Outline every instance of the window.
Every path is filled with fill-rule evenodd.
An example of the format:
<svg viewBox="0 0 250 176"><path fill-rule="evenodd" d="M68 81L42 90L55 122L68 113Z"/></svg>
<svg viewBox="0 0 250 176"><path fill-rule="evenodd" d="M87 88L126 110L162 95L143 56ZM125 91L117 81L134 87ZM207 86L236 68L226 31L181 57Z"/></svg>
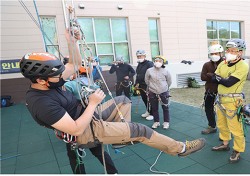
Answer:
<svg viewBox="0 0 250 176"><path fill-rule="evenodd" d="M241 35L240 22L226 21L213 21L207 20L207 33L208 45L210 45L210 42L213 41L219 41L220 44L225 48L226 43L230 40L228 39L237 38L241 38Z"/></svg>
<svg viewBox="0 0 250 176"><path fill-rule="evenodd" d="M158 55L160 55L159 41L158 30L158 20L156 19L149 19L148 24L149 24L149 28L150 42L151 52L151 56L152 58Z"/></svg>
<svg viewBox="0 0 250 176"><path fill-rule="evenodd" d="M42 16L41 19L42 26L44 33L45 46L47 51L48 52L52 54L53 54L59 58L59 48L57 35L56 24L55 17L52 17Z"/></svg>
<svg viewBox="0 0 250 176"><path fill-rule="evenodd" d="M84 34L87 45L91 49L93 56L99 56L101 65L106 65L110 64L114 61L117 56L123 56L125 62L130 62L129 48L128 44L127 29L127 22L126 18L80 18L79 16L78 21ZM90 52L85 52L85 56L90 56ZM86 51L86 45L84 45L83 48ZM81 48L81 52L83 51Z"/></svg>

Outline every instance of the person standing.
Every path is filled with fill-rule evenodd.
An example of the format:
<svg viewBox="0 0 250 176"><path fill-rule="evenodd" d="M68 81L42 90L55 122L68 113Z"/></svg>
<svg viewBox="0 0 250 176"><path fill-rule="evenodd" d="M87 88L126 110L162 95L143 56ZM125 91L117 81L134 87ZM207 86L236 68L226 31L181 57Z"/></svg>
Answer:
<svg viewBox="0 0 250 176"><path fill-rule="evenodd" d="M222 46L217 43L213 43L209 46L208 50L209 56L210 61L206 62L203 66L201 73L201 79L202 81L206 81L205 86L204 103L206 116L208 121L208 127L200 132L203 134L207 134L216 133L217 129L216 127L216 123L214 107L214 103L217 95L217 91L218 85L217 83L212 82L212 77L217 67L220 63L222 60L222 55L224 50Z"/></svg>
<svg viewBox="0 0 250 176"><path fill-rule="evenodd" d="M138 65L136 69L136 74L135 89L139 89L141 97L146 107L146 111L144 114L140 115L147 120L153 120L153 118L151 108L148 101L147 90L147 85L145 82L145 74L147 70L148 69L154 66L153 62L148 60L146 60L146 52L143 50L137 50L136 54L137 58Z"/></svg>
<svg viewBox="0 0 250 176"><path fill-rule="evenodd" d="M163 129L168 129L169 127L170 118L169 113L169 88L172 82L171 76L168 70L166 69L165 68L164 63L166 63L166 59L162 56L156 56L154 59L154 67L150 68L146 71L145 77L145 81L148 87L149 95L149 101L151 105L152 110L152 114L154 118L154 122L152 126L153 129L156 129L160 124L158 106L160 101L161 105L162 105L164 121L163 124Z"/></svg>
<svg viewBox="0 0 250 176"><path fill-rule="evenodd" d="M219 138L223 140L223 143L219 145L212 148L213 151L226 151L230 150L229 143L232 134L234 138L233 143L233 150L231 155L229 159L229 163L237 163L240 159L240 153L244 152L246 143L244 133L242 121L237 114L238 109L243 105L243 98L244 98L242 93L243 87L246 81L249 70L249 66L242 58L243 52L246 48L246 44L244 40L240 39L232 39L227 42L226 47L227 48L225 56L226 58L226 62L221 62L215 72L212 78L214 82L218 83L218 96L219 98L216 105L217 121L217 126L219 130Z"/></svg>
<svg viewBox="0 0 250 176"><path fill-rule="evenodd" d="M130 99L131 99L130 94L131 86L132 82L129 80L134 78L132 77L135 75L135 71L132 66L124 62L123 56L118 56L116 59L116 60L112 65L109 71L110 74L114 74L112 73L116 72L117 81L116 84L116 96L118 96L122 95L122 92L124 92L124 95Z"/></svg>

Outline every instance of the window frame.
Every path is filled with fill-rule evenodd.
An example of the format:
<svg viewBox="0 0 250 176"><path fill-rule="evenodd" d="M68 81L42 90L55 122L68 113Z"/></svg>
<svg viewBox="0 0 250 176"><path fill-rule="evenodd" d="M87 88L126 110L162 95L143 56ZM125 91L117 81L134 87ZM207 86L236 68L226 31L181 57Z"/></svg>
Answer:
<svg viewBox="0 0 250 176"><path fill-rule="evenodd" d="M44 38L43 40L46 51L47 52L48 52L58 57L59 59L60 57L60 49L59 40L60 40L58 36L57 20L56 16L46 15L43 15L39 16L39 17L41 21L42 33L42 37ZM46 31L44 31L44 26L43 21L42 23L43 18L49 18L54 19L55 27L55 35L57 39L57 44L51 42L53 42L50 37L46 35ZM54 47L57 52L58 53L53 53L49 52L48 47ZM50 43L46 43L46 40L49 40Z"/></svg>
<svg viewBox="0 0 250 176"><path fill-rule="evenodd" d="M241 24L242 26L242 21L238 21L222 20L212 20L208 19L206 20L207 36L207 40L208 46L209 46L211 42L216 41L218 41L220 45L222 45L224 49L225 47L226 41L227 43L230 39L234 39L232 37L232 31L236 31L234 30L232 30L232 23L236 23L235 22L239 23L239 38L243 37L242 36L242 29ZM228 39L222 38L220 38L219 34L220 30L219 32L218 22L229 22L229 37ZM207 23L208 21L212 22L216 22L216 30L208 30L208 26ZM208 32L210 31L214 31L218 32L216 33L217 35L216 39L209 39L208 36Z"/></svg>
<svg viewBox="0 0 250 176"><path fill-rule="evenodd" d="M93 45L95 49L94 53L92 50L93 57L94 56L99 56L97 57L108 56L112 56L114 62L115 60L116 62L117 52L116 54L115 44L127 44L128 52L128 63L131 63L131 53L129 37L128 24L128 19L125 17L78 17L78 20L85 19L83 18L87 19L87 18L91 19L92 23L92 27L93 31L94 42L87 42L83 44L86 46L86 43L89 47L89 45ZM95 19L108 19L109 23L109 27L110 31L111 41L109 42L97 42L97 36L95 23ZM126 30L126 35L127 41L119 41L121 42L114 41L113 31L112 26L112 19L121 19L125 20ZM100 54L98 48L98 44L111 44L112 52L113 53ZM110 64L112 63L106 64L107 63L101 65L105 66Z"/></svg>
<svg viewBox="0 0 250 176"><path fill-rule="evenodd" d="M148 18L148 27L151 27L149 25L150 20L154 20L156 21L157 35L158 40L151 40L150 33L150 28L149 29L149 34L150 46L151 56L152 58L155 57L155 56L153 56L152 48L152 44L153 44L157 43L158 45L158 54L156 56L158 55L161 55L162 51L161 47L160 34L160 22L159 20L161 19L157 18L152 18L154 17L150 18L152 17Z"/></svg>

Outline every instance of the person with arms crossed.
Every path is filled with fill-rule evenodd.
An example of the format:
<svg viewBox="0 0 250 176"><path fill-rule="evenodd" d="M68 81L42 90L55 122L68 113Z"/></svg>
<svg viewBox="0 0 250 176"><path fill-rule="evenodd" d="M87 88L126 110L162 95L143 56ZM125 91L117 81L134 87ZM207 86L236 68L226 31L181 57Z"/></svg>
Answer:
<svg viewBox="0 0 250 176"><path fill-rule="evenodd" d="M221 62L215 72L212 78L214 82L218 83L218 96L219 98L216 105L217 120L217 124L219 131L219 138L223 140L222 144L212 148L213 151L226 151L230 150L229 143L231 139L231 133L234 137L233 146L233 150L231 155L229 159L229 163L237 163L240 159L240 153L244 152L246 143L244 134L243 125L241 120L237 114L238 109L243 103L243 99L242 90L244 85L246 81L249 70L249 66L242 58L243 52L246 48L246 42L242 39L232 39L227 42L226 47L226 52L225 56L226 58L226 62Z"/></svg>
<svg viewBox="0 0 250 176"><path fill-rule="evenodd" d="M203 66L201 73L201 79L202 81L206 81L205 86L204 103L206 116L208 121L208 127L200 132L203 134L207 134L216 133L217 129L216 127L216 123L214 107L214 103L217 95L217 91L218 85L217 83L212 82L212 77L217 67L221 62L223 59L222 60L222 55L224 50L222 46L217 43L213 43L209 46L208 50L209 56L210 61L206 62Z"/></svg>

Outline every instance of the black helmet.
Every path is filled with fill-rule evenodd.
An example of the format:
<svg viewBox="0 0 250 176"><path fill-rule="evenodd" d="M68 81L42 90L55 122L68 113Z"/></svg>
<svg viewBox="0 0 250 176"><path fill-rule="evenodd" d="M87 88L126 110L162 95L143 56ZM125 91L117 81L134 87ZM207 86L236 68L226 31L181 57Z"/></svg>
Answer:
<svg viewBox="0 0 250 176"><path fill-rule="evenodd" d="M20 64L20 70L24 77L31 79L31 78L38 77L51 77L56 76L62 73L65 69L65 67L61 61L59 60L53 55L49 53L28 53L21 59Z"/></svg>

